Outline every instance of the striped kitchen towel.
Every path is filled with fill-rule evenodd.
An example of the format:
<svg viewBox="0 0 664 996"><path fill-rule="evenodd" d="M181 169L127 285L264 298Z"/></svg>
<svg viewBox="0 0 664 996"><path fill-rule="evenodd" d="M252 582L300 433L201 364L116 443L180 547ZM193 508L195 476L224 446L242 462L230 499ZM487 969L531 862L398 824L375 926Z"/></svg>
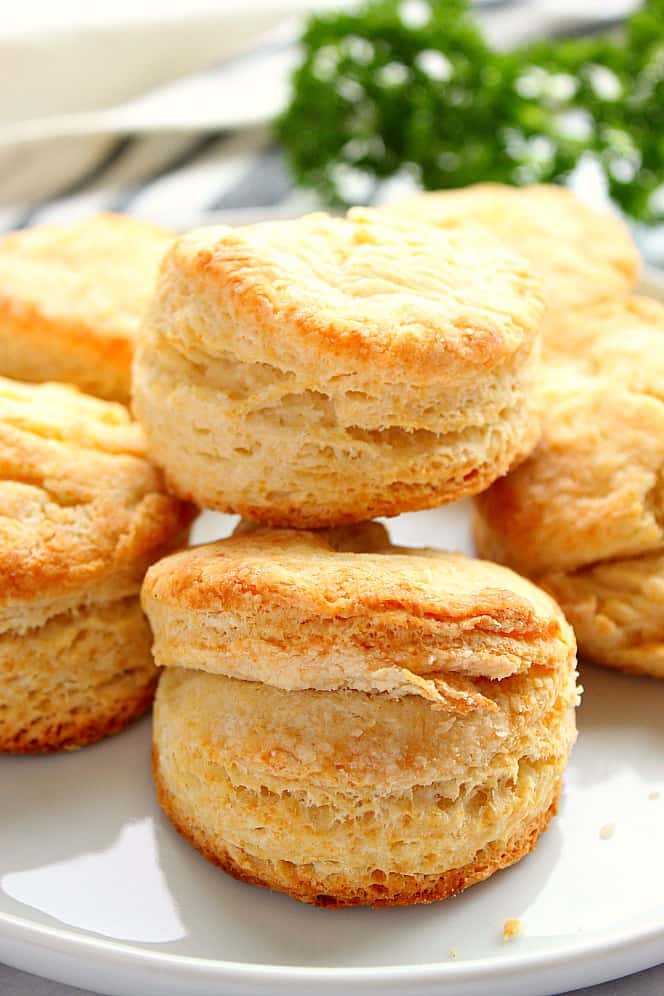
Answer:
<svg viewBox="0 0 664 996"><path fill-rule="evenodd" d="M53 221L72 221L99 210L126 211L178 229L218 219L254 218L266 210L291 215L315 207L314 195L294 190L270 129L270 122L286 103L289 76L298 56L296 40L303 12L313 7L339 6L339 0L224 0L197 0L186 5L169 0L115 0L111 14L107 5L86 5L87 23L70 23L67 4L57 4L50 16L63 18L59 24L41 23L37 26L20 24L21 10L4 14L0 32L0 62L7 85L0 89L0 230ZM577 29L623 15L635 5L634 0L604 0L601 11L570 0L490 0L478 6L488 36L506 46L536 35Z"/></svg>

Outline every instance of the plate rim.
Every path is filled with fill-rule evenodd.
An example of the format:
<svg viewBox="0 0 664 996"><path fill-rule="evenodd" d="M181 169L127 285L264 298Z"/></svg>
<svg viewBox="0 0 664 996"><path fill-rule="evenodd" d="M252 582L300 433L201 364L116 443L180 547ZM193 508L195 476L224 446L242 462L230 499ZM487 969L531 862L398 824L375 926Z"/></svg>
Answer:
<svg viewBox="0 0 664 996"><path fill-rule="evenodd" d="M662 948L652 961L650 953L645 956L647 963L635 956L642 947L654 953L656 943L664 944L664 923L625 931L615 927L586 942L571 948L567 945L550 952L497 955L465 962L440 961L421 965L402 964L352 967L284 965L225 960L153 950L70 928L40 924L20 916L0 911L0 929L12 939L42 946L61 954L100 954L111 963L121 961L124 968L169 968L190 979L196 975L200 981L276 984L287 982L293 984L352 983L367 992L387 982L408 982L411 989L434 983L479 983L489 978L494 982L513 980L520 973L526 978L563 967L576 969L575 976L589 966L609 966L608 955L612 960L627 952L631 955L630 964L637 963L641 966L619 974L651 968L661 964ZM610 966L607 972L581 978L579 985L592 985L618 977Z"/></svg>

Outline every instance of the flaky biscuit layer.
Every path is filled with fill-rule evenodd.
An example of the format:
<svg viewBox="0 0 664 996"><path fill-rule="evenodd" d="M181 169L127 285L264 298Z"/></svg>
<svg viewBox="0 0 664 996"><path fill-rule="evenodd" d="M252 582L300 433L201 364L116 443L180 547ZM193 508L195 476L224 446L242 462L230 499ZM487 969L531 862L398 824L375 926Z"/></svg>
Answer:
<svg viewBox="0 0 664 996"><path fill-rule="evenodd" d="M558 795L561 777L574 736L574 665L557 671L486 684L489 693L498 685L495 710L468 715L439 711L413 695L397 700L359 692L286 691L262 684L172 668L166 669L158 689L154 728L157 783L161 800L179 828L208 855L235 873L307 901L335 905L377 903L386 905L442 898L510 863L536 842L533 826L545 826ZM485 867L482 875L472 876L471 868ZM531 846L520 849L517 843L526 838Z"/></svg>
<svg viewBox="0 0 664 996"><path fill-rule="evenodd" d="M575 630L579 644L588 659L622 670L664 678L664 551L630 558L611 560L568 573L545 574L540 581L558 601Z"/></svg>
<svg viewBox="0 0 664 996"><path fill-rule="evenodd" d="M137 597L133 596L102 605L88 606L53 617L45 624L20 633L10 631L0 634L0 753L40 753L81 747L121 730L150 707L157 677L150 650L151 634Z"/></svg>
<svg viewBox="0 0 664 996"><path fill-rule="evenodd" d="M303 527L332 525L434 505L480 490L531 450L539 430L529 407L542 303L527 266L477 229L456 224L441 232L383 220L375 212L356 212L342 220L320 215L240 229L208 229L180 238L166 258L135 362L134 407L173 491L209 507L233 511L270 523Z"/></svg>
<svg viewBox="0 0 664 996"><path fill-rule="evenodd" d="M435 902L452 897L514 863L534 849L541 834L557 811L560 786L555 788L549 808L537 815L529 826L520 830L507 841L491 841L467 865L437 874L404 874L374 869L362 879L343 870L332 871L320 870L311 864L304 866L281 859L262 858L221 840L168 789L162 775L158 754L155 750L153 766L159 804L180 834L209 860L240 881L282 892L302 902L333 909L361 906L381 907L410 905Z"/></svg>

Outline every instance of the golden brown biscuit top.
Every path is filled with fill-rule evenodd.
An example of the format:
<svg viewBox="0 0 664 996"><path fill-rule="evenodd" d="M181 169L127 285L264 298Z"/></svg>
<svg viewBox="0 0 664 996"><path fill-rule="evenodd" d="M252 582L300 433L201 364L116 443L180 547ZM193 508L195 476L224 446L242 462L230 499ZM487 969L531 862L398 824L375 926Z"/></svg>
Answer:
<svg viewBox="0 0 664 996"><path fill-rule="evenodd" d="M608 558L638 555L664 547L664 307L643 297L608 303L569 316L581 345L574 361L558 362L545 368L538 398L543 415L543 440L530 458L476 500L492 536L484 535L483 549L501 560L535 575L558 570L573 570Z"/></svg>
<svg viewBox="0 0 664 996"><path fill-rule="evenodd" d="M538 284L525 262L476 227L454 222L443 229L409 225L369 210L355 209L344 219L316 213L296 220L264 223L236 229L214 227L195 231L179 238L163 263L156 297L147 320L149 328L189 355L215 356L227 350L245 362L267 362L287 369L350 373L369 368L379 376L407 372L417 379L453 382L489 371L536 337L543 309Z"/></svg>
<svg viewBox="0 0 664 996"><path fill-rule="evenodd" d="M36 314L40 319L77 328L92 330L96 334L111 337L132 338L136 335L156 278L159 262L174 238L169 232L148 223L120 215L101 214L72 225L46 225L11 233L0 240L0 313L11 314L13 318L27 319Z"/></svg>
<svg viewBox="0 0 664 996"><path fill-rule="evenodd" d="M120 575L131 578L135 588L148 564L169 548L191 519L189 507L165 494L160 474L147 460L142 432L123 406L94 399L61 384L27 385L0 378L0 590L1 626L9 605L63 597L70 591L86 591Z"/></svg>
<svg viewBox="0 0 664 996"><path fill-rule="evenodd" d="M143 606L154 626L156 663L202 669L289 688L353 688L396 695L416 694L463 709L483 706L471 678L502 678L538 667L554 668L568 662L575 644L559 608L545 593L505 568L458 554L394 547L382 527L372 523L343 529L312 532L260 529L170 556L148 570L142 593Z"/></svg>
<svg viewBox="0 0 664 996"><path fill-rule="evenodd" d="M555 316L558 311L626 294L633 286L638 276L639 258L627 227L617 216L592 209L568 190L554 185L536 185L519 188L486 182L458 190L422 194L387 206L384 210L396 216L443 226L460 217L484 225L506 244L525 256L542 278L548 304Z"/></svg>

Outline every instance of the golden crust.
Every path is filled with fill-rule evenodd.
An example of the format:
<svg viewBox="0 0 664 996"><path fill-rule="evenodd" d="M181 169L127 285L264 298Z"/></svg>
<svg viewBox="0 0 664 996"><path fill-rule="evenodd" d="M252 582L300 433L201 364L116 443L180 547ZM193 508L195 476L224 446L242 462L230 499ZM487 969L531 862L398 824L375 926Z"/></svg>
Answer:
<svg viewBox="0 0 664 996"><path fill-rule="evenodd" d="M338 531L312 532L260 529L176 554L150 567L143 586L142 601L155 633L154 653L158 665L196 668L290 688L354 688L393 695L414 694L461 711L492 707L467 679L471 677L501 678L535 667L556 668L568 657L574 639L556 604L532 584L493 564L475 561L461 555L393 547L376 523Z"/></svg>
<svg viewBox="0 0 664 996"><path fill-rule="evenodd" d="M143 434L122 406L103 402L61 385L26 385L0 378L0 620L0 631L28 629L54 614L93 600L104 601L137 592L147 566L184 538L194 510L165 494L160 474L147 461Z"/></svg>
<svg viewBox="0 0 664 996"><path fill-rule="evenodd" d="M480 553L523 572L552 591L575 626L582 653L600 663L662 676L661 586L664 575L661 559L664 537L664 307L648 299L634 298L621 302L607 302L568 317L579 350L575 360L560 358L547 369L539 392L543 416L543 439L530 458L477 499L476 540Z"/></svg>
<svg viewBox="0 0 664 996"><path fill-rule="evenodd" d="M558 320L560 313L609 299L626 296L635 284L639 269L638 254L627 228L617 216L590 208L569 191L561 187L541 185L520 188L488 183L457 190L424 194L398 202L383 209L392 216L444 226L460 218L482 224L509 246L525 256L543 280L547 302L551 310L545 322L545 340L564 345Z"/></svg>
<svg viewBox="0 0 664 996"><path fill-rule="evenodd" d="M330 367L340 374L370 368L374 377L395 368L422 382L453 382L484 373L507 359L536 336L543 308L537 283L525 263L474 227L453 223L434 235L424 226L405 225L365 209L353 209L345 219L315 213L296 220L264 223L244 228L205 228L179 238L163 262L157 299L147 320L169 343L186 351L215 354L227 348L245 362L268 362L279 368L305 368L318 375Z"/></svg>
<svg viewBox="0 0 664 996"><path fill-rule="evenodd" d="M22 380L35 381L55 380L72 383L100 397L127 402L130 394L130 373L133 345L157 273L158 263L173 239L170 233L141 221L118 215L102 214L70 226L49 225L12 233L0 241L0 373Z"/></svg>
<svg viewBox="0 0 664 996"><path fill-rule="evenodd" d="M122 730L151 706L157 675L150 651L151 637L149 627L135 596L105 605L86 608L54 617L43 625L22 633L0 633L0 753L29 754L79 748Z"/></svg>
<svg viewBox="0 0 664 996"><path fill-rule="evenodd" d="M284 892L296 900L321 907L337 909L359 906L385 907L430 903L450 898L516 862L533 850L541 833L546 830L551 819L556 815L560 792L560 782L549 807L509 841L492 842L463 867L450 870L438 875L373 874L376 880L360 886L348 876L315 877L310 866L301 868L291 863L258 858L239 848L223 844L212 837L204 826L197 825L193 819L181 815L177 799L168 789L160 775L158 751L153 751L153 768L158 802L177 831L210 861L238 880L254 885Z"/></svg>

